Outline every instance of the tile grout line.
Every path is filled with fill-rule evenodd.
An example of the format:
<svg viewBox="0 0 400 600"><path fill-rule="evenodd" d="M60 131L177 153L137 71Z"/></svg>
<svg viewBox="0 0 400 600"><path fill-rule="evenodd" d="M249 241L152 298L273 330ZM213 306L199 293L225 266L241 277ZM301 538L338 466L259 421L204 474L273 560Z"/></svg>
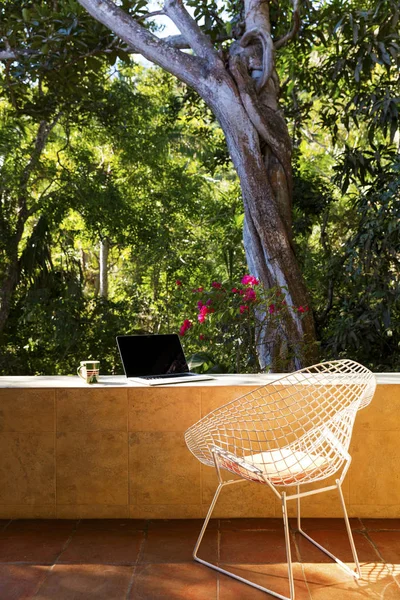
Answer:
<svg viewBox="0 0 400 600"><path fill-rule="evenodd" d="M58 516L57 505L57 417L58 397L58 393L56 388L54 391L54 502L55 518L59 517Z"/></svg>
<svg viewBox="0 0 400 600"><path fill-rule="evenodd" d="M6 524L2 527L1 531L4 532L8 527L12 521L14 519L9 519Z"/></svg>
<svg viewBox="0 0 400 600"><path fill-rule="evenodd" d="M67 549L82 519L77 519L75 524L68 538L64 544L62 548L49 568L43 581L40 583L35 592L33 598L37 597L37 595L40 591L43 586L48 579L54 568L58 563L58 561L63 552Z"/></svg>
<svg viewBox="0 0 400 600"><path fill-rule="evenodd" d="M126 597L125 595L126 600L129 600L130 595L134 585L136 572L138 567L137 562L133 565L133 567L132 574L130 579L126 593Z"/></svg>
<svg viewBox="0 0 400 600"><path fill-rule="evenodd" d="M377 546L370 537L367 529L366 531L362 533L365 537L370 543L374 549L377 555L385 566L388 568L389 572L397 586L400 587L400 583L391 571L392 571L389 566L390 565L394 566L393 565L392 563L388 563L384 558L379 550ZM379 531L383 531L381 530L376 530Z"/></svg>
<svg viewBox="0 0 400 600"><path fill-rule="evenodd" d="M130 503L131 497L130 499L131 494L130 483L130 442L129 419L129 406L130 404L129 391L130 390L126 389L127 414L127 420L126 424L127 428L127 510L127 514L128 520L130 517Z"/></svg>

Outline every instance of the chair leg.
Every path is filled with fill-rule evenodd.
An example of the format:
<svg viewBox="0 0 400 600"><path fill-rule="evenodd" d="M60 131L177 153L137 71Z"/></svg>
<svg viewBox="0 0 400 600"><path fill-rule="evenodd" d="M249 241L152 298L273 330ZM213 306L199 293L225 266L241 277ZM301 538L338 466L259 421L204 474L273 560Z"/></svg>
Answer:
<svg viewBox="0 0 400 600"><path fill-rule="evenodd" d="M290 599L294 599L295 595L294 584L293 571L291 555L290 540L289 526L287 508L286 494L284 491L282 494L282 510L284 525L285 539L287 560L290 595Z"/></svg>
<svg viewBox="0 0 400 600"><path fill-rule="evenodd" d="M361 572L358 558L349 521L340 482L341 481L336 480L336 484L341 502L348 536L356 568L356 572L351 569L337 557L324 547L322 546L302 530L301 526L300 497L297 498L297 525L299 533L333 560L349 574L356 578L361 578ZM300 486L297 486L297 493L300 494Z"/></svg>
<svg viewBox="0 0 400 600"><path fill-rule="evenodd" d="M193 553L194 560L219 572L235 579L259 590L267 593L281 600L294 600L294 584L290 548L290 542L288 522L286 502L286 498L284 494L282 496L282 505L284 524L286 548L288 565L289 579L290 597L284 596L280 594L237 575L220 567L202 559L197 556L198 551L206 529L222 488L230 483L239 483L240 480L236 480L232 482L221 482L218 486L197 541Z"/></svg>

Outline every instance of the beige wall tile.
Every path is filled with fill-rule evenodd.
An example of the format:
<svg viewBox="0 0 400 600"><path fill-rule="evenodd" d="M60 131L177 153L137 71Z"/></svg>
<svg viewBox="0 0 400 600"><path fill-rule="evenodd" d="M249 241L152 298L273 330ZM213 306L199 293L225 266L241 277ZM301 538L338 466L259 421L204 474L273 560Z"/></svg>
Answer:
<svg viewBox="0 0 400 600"><path fill-rule="evenodd" d="M239 483L225 486L221 492L213 513L213 518L269 517L275 517L275 502L273 492L265 485L243 480ZM202 498L203 506L208 510L218 485L218 480L215 469L202 465ZM242 479L230 473L221 471L225 480L236 479Z"/></svg>
<svg viewBox="0 0 400 600"><path fill-rule="evenodd" d="M142 389L134 388L129 389L129 431L176 431L183 432L201 418L200 402L201 396L201 389L194 387L176 387Z"/></svg>
<svg viewBox="0 0 400 600"><path fill-rule="evenodd" d="M377 431L400 430L400 385L378 385L374 396L369 406L359 411L356 418L354 433L361 433L362 431L369 430Z"/></svg>
<svg viewBox="0 0 400 600"><path fill-rule="evenodd" d="M54 431L55 423L55 390L49 389L0 389L0 432L49 432Z"/></svg>
<svg viewBox="0 0 400 600"><path fill-rule="evenodd" d="M208 509L199 505L181 504L183 505L167 505L157 504L155 505L130 505L129 509L130 513L130 518L135 519L184 519L205 518Z"/></svg>
<svg viewBox="0 0 400 600"><path fill-rule="evenodd" d="M56 517L60 519L104 519L113 518L117 519L124 518L129 518L129 509L128 505L119 506L113 505L57 505L56 510Z"/></svg>
<svg viewBox="0 0 400 600"><path fill-rule="evenodd" d="M56 402L57 418L57 432L84 432L107 431L127 431L127 405L128 391L124 389L117 389L113 388L107 389L81 389L63 389L57 390Z"/></svg>
<svg viewBox="0 0 400 600"><path fill-rule="evenodd" d="M55 468L54 433L13 433L0 433L0 504L52 504L55 499Z"/></svg>
<svg viewBox="0 0 400 600"><path fill-rule="evenodd" d="M205 416L210 412L239 397L251 391L252 390L251 386L233 386L229 387L208 387L201 388L201 416Z"/></svg>
<svg viewBox="0 0 400 600"><path fill-rule="evenodd" d="M200 464L187 449L182 432L137 432L129 434L130 456L130 504L144 505L151 504L200 504Z"/></svg>
<svg viewBox="0 0 400 600"><path fill-rule="evenodd" d="M372 518L400 518L400 504L392 505L354 505L348 505L348 511L349 517Z"/></svg>
<svg viewBox="0 0 400 600"><path fill-rule="evenodd" d="M57 504L62 505L70 504L77 505L83 504L122 505L128 504L127 498L128 492L128 445L126 432L110 432L76 433L66 432L57 434L56 462L57 476Z"/></svg>
<svg viewBox="0 0 400 600"><path fill-rule="evenodd" d="M56 518L56 512L55 503L50 505L0 505L0 519L47 519Z"/></svg>
<svg viewBox="0 0 400 600"><path fill-rule="evenodd" d="M353 460L348 474L350 487L349 502L353 505L391 505L400 504L400 455L399 432L395 431L375 432L370 429L354 434L350 449Z"/></svg>

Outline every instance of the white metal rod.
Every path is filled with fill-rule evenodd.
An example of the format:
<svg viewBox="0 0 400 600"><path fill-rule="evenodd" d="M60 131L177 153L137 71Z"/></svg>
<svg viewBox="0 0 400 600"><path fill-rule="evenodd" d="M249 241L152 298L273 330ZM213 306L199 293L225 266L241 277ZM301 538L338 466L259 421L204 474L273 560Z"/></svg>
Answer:
<svg viewBox="0 0 400 600"><path fill-rule="evenodd" d="M267 588L261 586L257 584L235 574L229 571L227 571L218 566L203 560L199 558L195 558L196 561L213 569L217 571L249 585L261 591L265 592L278 598L281 600L292 600L294 599L282 595Z"/></svg>
<svg viewBox="0 0 400 600"><path fill-rule="evenodd" d="M346 507L341 487L340 480L336 481L344 515L344 518L346 526L350 544L354 560L355 561L358 578L361 578L361 571L358 558L357 552L355 546L350 524L349 521Z"/></svg>

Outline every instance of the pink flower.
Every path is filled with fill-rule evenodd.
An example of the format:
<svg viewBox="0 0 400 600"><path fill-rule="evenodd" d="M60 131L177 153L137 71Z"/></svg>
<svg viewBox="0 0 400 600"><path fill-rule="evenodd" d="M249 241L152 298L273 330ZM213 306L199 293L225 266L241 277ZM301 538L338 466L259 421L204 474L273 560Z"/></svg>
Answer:
<svg viewBox="0 0 400 600"><path fill-rule="evenodd" d="M204 334L200 334L199 337L200 340L204 340L205 338Z"/></svg>
<svg viewBox="0 0 400 600"><path fill-rule="evenodd" d="M298 310L300 313L304 313L306 309L302 306L300 306L299 305Z"/></svg>
<svg viewBox="0 0 400 600"><path fill-rule="evenodd" d="M239 310L240 310L240 314L242 314L249 309L249 307L245 305L240 305Z"/></svg>
<svg viewBox="0 0 400 600"><path fill-rule="evenodd" d="M257 279L253 276L249 275L246 275L242 278L241 283L244 285L259 285L259 280Z"/></svg>
<svg viewBox="0 0 400 600"><path fill-rule="evenodd" d="M235 293L239 293L240 291L240 290L234 287L235 288L232 288L231 292L235 294Z"/></svg>
<svg viewBox="0 0 400 600"><path fill-rule="evenodd" d="M198 309L200 310L204 305L202 301L198 301L197 304Z"/></svg>
<svg viewBox="0 0 400 600"><path fill-rule="evenodd" d="M201 324L202 323L205 321L207 314L212 313L216 312L215 311L213 308L209 308L209 306L203 304L198 315L198 320Z"/></svg>
<svg viewBox="0 0 400 600"><path fill-rule="evenodd" d="M275 312L275 306L274 304L270 304L268 308L269 313L272 314Z"/></svg>
<svg viewBox="0 0 400 600"><path fill-rule="evenodd" d="M207 300L205 304L207 305L205 306L210 306L212 302L212 299L211 298Z"/></svg>
<svg viewBox="0 0 400 600"><path fill-rule="evenodd" d="M254 290L255 289L249 288L245 291L244 298L244 299L246 302L251 301L256 301L256 294Z"/></svg>
<svg viewBox="0 0 400 600"><path fill-rule="evenodd" d="M184 336L187 330L191 328L192 327L192 323L190 320L186 319L185 319L181 327L179 332L180 336Z"/></svg>
<svg viewBox="0 0 400 600"><path fill-rule="evenodd" d="M217 282L215 282L215 281L211 283L211 286L217 289L221 289L222 285L221 283Z"/></svg>
<svg viewBox="0 0 400 600"><path fill-rule="evenodd" d="M176 285L179 286L177 287L182 286L182 281L178 279L177 281L176 279Z"/></svg>
<svg viewBox="0 0 400 600"><path fill-rule="evenodd" d="M191 291L194 293L199 293L203 292L204 288L202 287L198 287L200 288L194 289Z"/></svg>

